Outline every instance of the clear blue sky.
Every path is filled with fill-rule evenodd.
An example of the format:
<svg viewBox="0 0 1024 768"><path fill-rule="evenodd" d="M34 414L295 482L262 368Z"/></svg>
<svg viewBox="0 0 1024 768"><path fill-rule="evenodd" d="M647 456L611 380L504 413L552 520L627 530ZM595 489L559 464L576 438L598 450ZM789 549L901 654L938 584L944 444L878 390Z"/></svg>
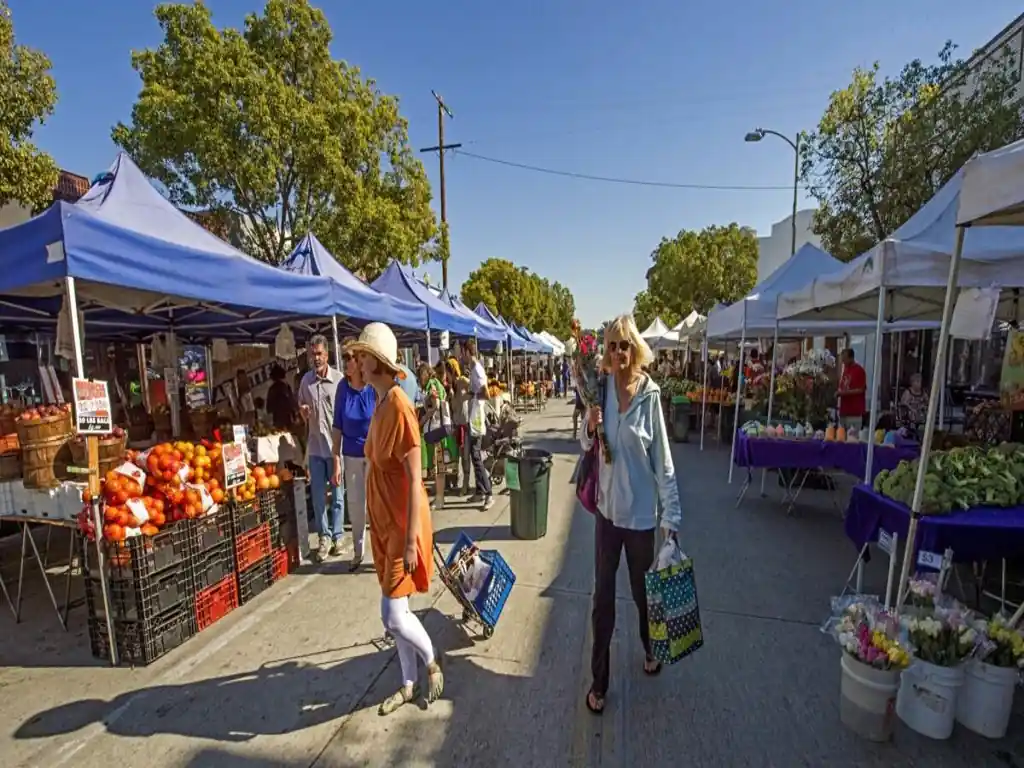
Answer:
<svg viewBox="0 0 1024 768"><path fill-rule="evenodd" d="M362 2L322 1L334 29L334 55L357 65L385 91L399 96L415 148L436 144L436 110L429 90L438 89L456 113L446 136L476 153L538 166L604 176L711 185L788 185L792 177L792 152L778 140L745 145L743 133L758 125L790 134L815 127L831 91L847 84L852 68L879 60L888 72L916 57L932 59L946 39L953 39L965 54L985 43L1022 11L1019 0L868 0L852 3L734 1L718 3L571 1L489 3L469 0ZM663 235L733 220L764 233L790 210L791 192L689 190L617 185L545 175L456 156L448 164L448 214L452 235L451 282L454 290L485 257L505 257L572 288L583 323L592 324L632 307L632 296L643 287L650 253ZM19 41L43 49L52 59L60 96L55 115L37 134L37 141L66 169L90 176L110 165L115 149L109 137L111 124L128 117L140 84L130 65L130 49L157 45L160 33L147 0L74 2L10 0ZM262 8L262 0L208 0L218 26L240 26L246 12ZM436 157L424 157L436 192ZM439 282L439 265L429 270Z"/></svg>

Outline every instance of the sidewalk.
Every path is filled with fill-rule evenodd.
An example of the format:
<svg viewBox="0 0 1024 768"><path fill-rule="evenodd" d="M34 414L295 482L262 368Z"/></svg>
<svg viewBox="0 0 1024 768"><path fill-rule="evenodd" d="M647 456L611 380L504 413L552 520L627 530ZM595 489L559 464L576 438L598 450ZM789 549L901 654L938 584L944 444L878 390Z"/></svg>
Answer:
<svg viewBox="0 0 1024 768"><path fill-rule="evenodd" d="M571 406L554 401L545 413L527 416L525 434L530 442L555 454L548 535L535 543L515 540L509 535L507 496L486 513L453 504L434 514L437 539L446 547L462 530L504 553L518 580L492 639L472 639L451 617L462 612L440 584L413 602L446 660L446 697L426 710L410 705L387 719L376 716L376 705L400 683L394 650L380 650L379 590L371 572L349 576L342 561L293 576L151 668L135 671L98 668L0 668L0 713L11 734L0 742L5 766L111 766L251 768L354 768L358 766L538 766L693 766L697 768L925 766L932 768L1024 767L1020 735L993 744L959 730L949 742L931 742L900 727L893 745L868 745L841 727L838 710L839 658L835 644L818 631L830 597L839 590L855 555L831 503L815 491L802 495L801 515L788 518L771 486L766 500L751 492L738 510L733 505L737 484L726 484L728 450L686 444L673 447L684 507L683 546L695 558L706 645L692 657L654 678L645 677L625 570L620 568L619 607L607 711L601 719L587 712L582 702L589 680L589 617L593 562L592 519L577 509L569 480L579 449L569 438ZM33 633L15 628L13 643L58 642L59 627ZM27 664L37 654L29 644L16 654L5 638L0 662ZM885 583L878 558L866 571L868 590ZM1019 717L1009 731L1021 734Z"/></svg>

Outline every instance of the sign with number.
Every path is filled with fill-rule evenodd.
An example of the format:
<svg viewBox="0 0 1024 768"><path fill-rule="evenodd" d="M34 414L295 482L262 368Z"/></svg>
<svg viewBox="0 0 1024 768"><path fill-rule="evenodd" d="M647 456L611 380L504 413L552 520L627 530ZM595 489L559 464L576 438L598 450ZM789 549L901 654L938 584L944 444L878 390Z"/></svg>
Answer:
<svg viewBox="0 0 1024 768"><path fill-rule="evenodd" d="M891 534L883 530L879 530L878 545L881 550L890 556L893 556L893 542Z"/></svg>
<svg viewBox="0 0 1024 768"><path fill-rule="evenodd" d="M505 478L509 491L520 491L521 489L519 470L519 463L511 461L505 461Z"/></svg>
<svg viewBox="0 0 1024 768"><path fill-rule="evenodd" d="M222 458L225 476L225 489L228 490L244 484L246 480L246 463L244 447L242 443L233 442L222 444Z"/></svg>
<svg viewBox="0 0 1024 768"><path fill-rule="evenodd" d="M923 550L919 551L917 561L919 566L929 568L936 570L941 570L943 563L943 558L940 554Z"/></svg>
<svg viewBox="0 0 1024 768"><path fill-rule="evenodd" d="M74 408L76 419L76 429L79 434L109 434L113 429L112 412L107 382L88 379L73 378L73 390Z"/></svg>

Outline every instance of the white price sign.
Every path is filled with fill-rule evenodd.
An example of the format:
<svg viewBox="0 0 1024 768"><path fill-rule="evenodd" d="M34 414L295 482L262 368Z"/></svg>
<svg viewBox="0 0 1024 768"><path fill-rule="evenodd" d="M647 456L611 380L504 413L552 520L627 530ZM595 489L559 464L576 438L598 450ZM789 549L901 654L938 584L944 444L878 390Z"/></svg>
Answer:
<svg viewBox="0 0 1024 768"><path fill-rule="evenodd" d="M893 554L893 540L891 534L884 530L879 530L878 543L879 548L891 557Z"/></svg>
<svg viewBox="0 0 1024 768"><path fill-rule="evenodd" d="M918 552L917 562L918 566L937 570L941 570L943 562L943 556L937 553L922 550Z"/></svg>

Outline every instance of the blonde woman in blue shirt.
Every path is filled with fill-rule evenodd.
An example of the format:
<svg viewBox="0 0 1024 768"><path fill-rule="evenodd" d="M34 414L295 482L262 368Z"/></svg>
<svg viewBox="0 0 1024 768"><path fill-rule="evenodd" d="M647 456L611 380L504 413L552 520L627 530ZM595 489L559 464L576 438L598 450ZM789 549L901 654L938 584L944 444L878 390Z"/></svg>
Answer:
<svg viewBox="0 0 1024 768"><path fill-rule="evenodd" d="M658 386L642 369L653 361L653 355L630 314L616 317L605 329L605 350L602 367L607 374L603 406L590 407L580 443L585 451L591 448L596 429L601 423L612 454L612 464L601 463L599 470L598 512L595 516L595 581L593 611L592 683L586 699L587 709L596 714L603 713L610 674L610 646L615 624L616 573L624 549L632 595L638 614L640 639L645 652L643 671L650 676L660 673L661 665L651 655L644 574L653 563L656 552L656 529L661 526L665 538L675 537L681 521L680 501Z"/></svg>

